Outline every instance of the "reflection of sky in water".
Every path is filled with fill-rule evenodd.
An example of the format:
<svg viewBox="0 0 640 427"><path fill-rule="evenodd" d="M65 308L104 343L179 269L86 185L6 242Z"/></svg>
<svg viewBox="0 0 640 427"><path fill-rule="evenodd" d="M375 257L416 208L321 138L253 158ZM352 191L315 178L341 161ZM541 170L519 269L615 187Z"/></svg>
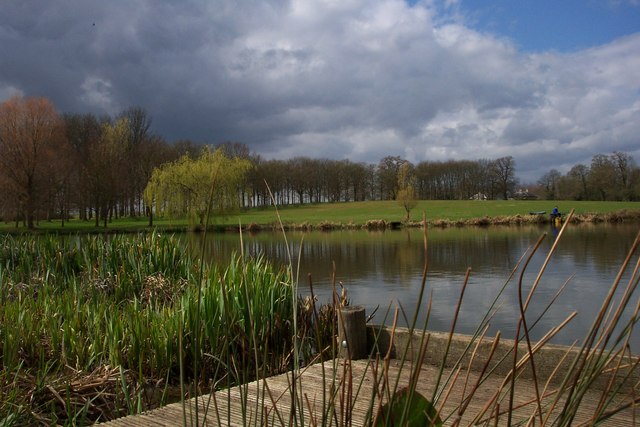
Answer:
<svg viewBox="0 0 640 427"><path fill-rule="evenodd" d="M538 316L546 309L544 316L531 331L532 339L539 339L552 328L565 320L574 310L578 314L565 329L559 333L552 342L569 344L584 338L609 290L609 284L613 282L616 272L606 278L592 266L583 266L574 277L564 273L575 269L575 263L565 257L551 262L541 280L527 311L527 321L530 327ZM493 308L495 313L490 322L489 335L494 335L499 329L504 337L514 338L519 316L517 284L520 271L508 283L502 295L493 303L508 277L508 272L498 275L476 274L471 271L457 323L456 332L473 333L488 312ZM365 306L369 314L379 305L374 322L392 324L394 308L402 306L410 323L420 294L421 270L416 270L411 278L397 276L395 281L378 274L355 278L337 278L346 286L351 303ZM464 279L464 275L449 275L444 272L431 272L428 277L418 326L422 326L425 319L428 300L432 299L428 328L434 330L449 331ZM541 265L541 261L529 266L531 273L525 274L523 281L523 299L525 299ZM329 301L331 293L330 286L316 286L315 290L320 302ZM629 279L629 273L616 294L618 301ZM549 307L559 290L569 278L566 288ZM407 324L401 313L399 319L401 325ZM639 334L635 333L634 338L637 346Z"/></svg>
<svg viewBox="0 0 640 427"><path fill-rule="evenodd" d="M374 323L392 323L394 309L402 305L409 320L413 316L420 290L423 264L423 247L421 232L416 230L373 234L364 232L334 233L311 233L297 241L295 236L289 240L294 258L303 244L300 274L300 293L308 293L308 273L313 279L315 292L321 302L329 301L331 293L331 273L335 262L336 280L346 286L351 303L365 306L369 314L379 305ZM418 326L424 322L428 300L432 297L428 328L432 330L449 331L467 268L472 268L456 329L457 333L472 333L488 311L518 261L546 229L532 227L484 228L432 230L429 236L429 272ZM571 227L561 241L538 286L527 313L529 326L552 300L565 281L570 280L565 290L532 331L533 340L542 337L548 330L562 322L571 312L577 311L579 315L553 341L566 344L584 338L598 311L638 230L637 226ZM504 337L513 338L519 317L517 286L522 264L497 302L499 308L490 322L489 334L494 335L499 329ZM268 233L260 233L254 237L245 236L245 252L253 255L262 254L277 262L284 262L286 250ZM549 234L531 261L523 277L523 290L525 299L553 242L553 236ZM226 252L223 242L214 251ZM622 281L621 288L629 281L629 272ZM392 310L383 320L390 303ZM631 305L635 305L639 298L635 295ZM399 324L407 324L401 314ZM640 335L636 333L634 337L637 344Z"/></svg>

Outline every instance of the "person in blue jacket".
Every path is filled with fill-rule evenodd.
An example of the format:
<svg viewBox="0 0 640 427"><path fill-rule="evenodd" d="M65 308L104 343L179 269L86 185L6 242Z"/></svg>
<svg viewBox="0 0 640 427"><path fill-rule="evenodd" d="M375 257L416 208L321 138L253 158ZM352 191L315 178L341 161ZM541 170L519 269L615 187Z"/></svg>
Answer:
<svg viewBox="0 0 640 427"><path fill-rule="evenodd" d="M562 221L562 213L560 213L557 206L554 206L554 207L550 215L550 220L551 218L552 225L559 225Z"/></svg>

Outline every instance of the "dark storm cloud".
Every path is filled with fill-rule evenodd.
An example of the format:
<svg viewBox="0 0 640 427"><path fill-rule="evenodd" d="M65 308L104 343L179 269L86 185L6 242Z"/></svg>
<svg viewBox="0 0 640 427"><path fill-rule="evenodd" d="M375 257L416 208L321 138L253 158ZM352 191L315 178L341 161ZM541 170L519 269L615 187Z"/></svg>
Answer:
<svg viewBox="0 0 640 427"><path fill-rule="evenodd" d="M242 141L267 157L314 156L376 162L385 155L401 155L412 161L489 158L513 155L520 173L533 180L546 171L589 160L593 154L621 149L639 158L636 135L640 134L640 77L628 70L640 69L640 34L572 54L545 53L531 56L520 52L507 40L473 31L461 21L426 2L410 6L402 0L284 1L73 1L59 2L11 1L0 16L0 98L15 94L50 97L60 111L116 114L132 105L145 108L152 117L154 130L170 140L186 138L199 142Z"/></svg>

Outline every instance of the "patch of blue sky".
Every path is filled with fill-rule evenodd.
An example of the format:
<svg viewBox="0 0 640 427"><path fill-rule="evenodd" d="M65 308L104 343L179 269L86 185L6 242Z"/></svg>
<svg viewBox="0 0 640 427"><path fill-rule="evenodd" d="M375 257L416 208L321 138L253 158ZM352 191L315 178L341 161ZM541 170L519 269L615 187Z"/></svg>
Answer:
<svg viewBox="0 0 640 427"><path fill-rule="evenodd" d="M553 51L562 52L573 52L605 44L622 37L640 32L640 0L457 0L436 0L428 4L435 4L438 12L446 15L455 16L463 21L464 25L478 31L509 39L520 51L531 52ZM422 3L422 0L406 0L410 4Z"/></svg>

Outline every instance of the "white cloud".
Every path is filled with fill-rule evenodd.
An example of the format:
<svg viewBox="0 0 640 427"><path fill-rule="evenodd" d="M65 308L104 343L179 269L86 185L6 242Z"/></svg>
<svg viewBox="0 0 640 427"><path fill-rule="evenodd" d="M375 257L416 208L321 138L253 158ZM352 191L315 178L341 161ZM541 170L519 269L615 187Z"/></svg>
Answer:
<svg viewBox="0 0 640 427"><path fill-rule="evenodd" d="M81 86L82 92L80 99L89 107L95 107L107 114L114 114L118 112L117 106L112 97L113 86L111 82L105 79L95 76L87 76Z"/></svg>
<svg viewBox="0 0 640 427"><path fill-rule="evenodd" d="M15 96L24 96L24 94L22 90L11 85L0 85L0 102L3 102Z"/></svg>
<svg viewBox="0 0 640 427"><path fill-rule="evenodd" d="M53 4L24 9L9 7L0 18L0 56L13 59L0 69L0 80L28 95L49 96L62 111L117 113L119 109L138 105L148 110L158 131L171 139L183 138L211 142L233 140L245 142L258 152L271 157L310 156L331 157L376 163L385 155L402 155L412 161L489 158L512 155L524 180L535 180L550 169L587 161L596 153L622 150L640 158L637 145L640 122L640 73L630 72L640 69L640 33L572 54L546 53L531 55L520 52L512 41L470 29L458 13L465 3L457 1L420 1L411 6L402 0L283 1L192 0L179 3L141 1L134 4L122 1L94 3L77 0L60 12Z"/></svg>

